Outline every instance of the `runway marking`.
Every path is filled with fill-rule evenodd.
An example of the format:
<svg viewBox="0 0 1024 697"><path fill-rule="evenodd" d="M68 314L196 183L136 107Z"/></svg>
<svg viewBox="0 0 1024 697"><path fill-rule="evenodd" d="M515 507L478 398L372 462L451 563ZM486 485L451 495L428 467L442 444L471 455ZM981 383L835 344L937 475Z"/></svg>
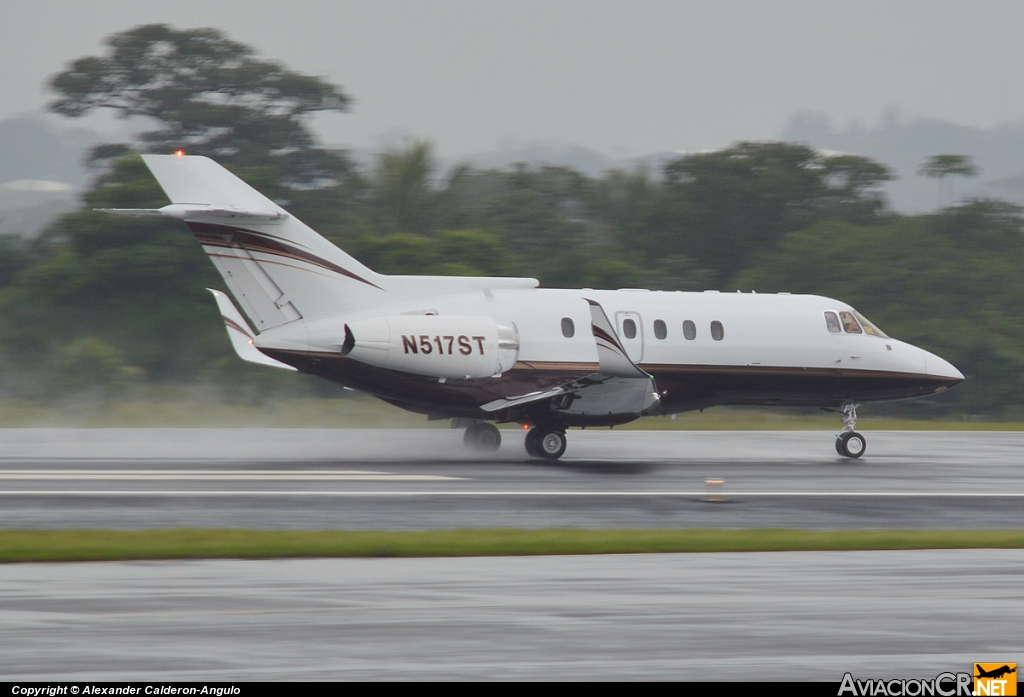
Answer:
<svg viewBox="0 0 1024 697"><path fill-rule="evenodd" d="M28 490L0 490L0 496L59 496L186 497L190 496L211 497L243 496L264 497L280 496L363 497L426 497L431 496L472 497L595 497L602 498L657 497L694 497L703 499L707 497L706 491L504 491L445 490L397 491L373 490L362 491L340 490L182 490ZM737 498L808 497L890 498L1024 498L1024 492L832 492L777 492L736 491L724 494L726 500Z"/></svg>
<svg viewBox="0 0 1024 697"><path fill-rule="evenodd" d="M386 472L354 470L301 470L279 471L251 470L0 470L0 480L52 480L71 481L94 480L129 481L332 481L452 481L466 479L462 477L435 475L407 474L395 474Z"/></svg>

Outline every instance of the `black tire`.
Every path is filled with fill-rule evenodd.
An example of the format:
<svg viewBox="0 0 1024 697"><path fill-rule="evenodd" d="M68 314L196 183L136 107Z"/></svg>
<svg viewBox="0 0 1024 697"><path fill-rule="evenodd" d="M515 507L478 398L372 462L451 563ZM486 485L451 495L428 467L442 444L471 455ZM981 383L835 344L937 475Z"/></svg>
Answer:
<svg viewBox="0 0 1024 697"><path fill-rule="evenodd" d="M841 436L837 436L835 442L835 448L836 452L840 455L844 455L843 451L842 440Z"/></svg>
<svg viewBox="0 0 1024 697"><path fill-rule="evenodd" d="M524 446L527 454L531 457L537 458L541 457L538 445L539 429L535 428L531 428L527 433L524 442Z"/></svg>
<svg viewBox="0 0 1024 697"><path fill-rule="evenodd" d="M856 432L846 432L840 438L841 454L850 458L858 458L862 456L866 450L866 439L860 434Z"/></svg>
<svg viewBox="0 0 1024 697"><path fill-rule="evenodd" d="M539 432L536 442L538 454L541 458L554 460L559 458L564 454L567 444L567 440L565 431L554 429L546 429Z"/></svg>
<svg viewBox="0 0 1024 697"><path fill-rule="evenodd" d="M495 452L500 448L501 442L501 437L500 432L494 425L483 422L475 423L468 427L464 435L464 444L470 449L481 452Z"/></svg>

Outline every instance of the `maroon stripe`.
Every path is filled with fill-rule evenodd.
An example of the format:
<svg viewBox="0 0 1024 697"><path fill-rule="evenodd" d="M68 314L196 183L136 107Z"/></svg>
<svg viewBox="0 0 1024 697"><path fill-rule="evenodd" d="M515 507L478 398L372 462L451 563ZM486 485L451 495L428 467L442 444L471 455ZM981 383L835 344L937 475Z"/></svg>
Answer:
<svg viewBox="0 0 1024 697"><path fill-rule="evenodd" d="M222 318L227 326L241 332L247 336L251 339L253 339L253 335L248 329L244 328L234 321L228 317L222 315Z"/></svg>
<svg viewBox="0 0 1024 697"><path fill-rule="evenodd" d="M595 337L604 340L620 351L624 353L624 350L616 339L610 335L600 327L592 324L592 331Z"/></svg>
<svg viewBox="0 0 1024 697"><path fill-rule="evenodd" d="M187 224L202 245L229 247L231 239L250 251L257 251L269 255L286 257L303 261L353 279L382 290L382 288L342 267L274 236L234 227L207 223L188 222Z"/></svg>

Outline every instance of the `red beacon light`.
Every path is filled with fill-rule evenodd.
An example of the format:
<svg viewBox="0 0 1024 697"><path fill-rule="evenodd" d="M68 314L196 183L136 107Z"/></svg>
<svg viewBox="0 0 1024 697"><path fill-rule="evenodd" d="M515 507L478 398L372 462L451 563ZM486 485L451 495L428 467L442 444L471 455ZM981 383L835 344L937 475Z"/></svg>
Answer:
<svg viewBox="0 0 1024 697"><path fill-rule="evenodd" d="M178 149L180 150L176 150L174 154L175 154L176 157L183 157L185 153L183 152L185 151Z"/></svg>

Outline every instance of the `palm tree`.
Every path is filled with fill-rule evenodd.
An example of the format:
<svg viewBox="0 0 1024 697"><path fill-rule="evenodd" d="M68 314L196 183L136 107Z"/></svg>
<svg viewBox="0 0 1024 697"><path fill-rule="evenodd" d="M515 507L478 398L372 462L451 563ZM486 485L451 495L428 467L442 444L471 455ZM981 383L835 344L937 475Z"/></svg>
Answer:
<svg viewBox="0 0 1024 697"><path fill-rule="evenodd" d="M932 156L926 159L919 170L919 174L939 180L937 206L942 208L942 199L943 183L946 177L953 177L957 176L974 177L979 172L968 156L964 155L943 154ZM950 178L949 201L953 199L953 179Z"/></svg>

